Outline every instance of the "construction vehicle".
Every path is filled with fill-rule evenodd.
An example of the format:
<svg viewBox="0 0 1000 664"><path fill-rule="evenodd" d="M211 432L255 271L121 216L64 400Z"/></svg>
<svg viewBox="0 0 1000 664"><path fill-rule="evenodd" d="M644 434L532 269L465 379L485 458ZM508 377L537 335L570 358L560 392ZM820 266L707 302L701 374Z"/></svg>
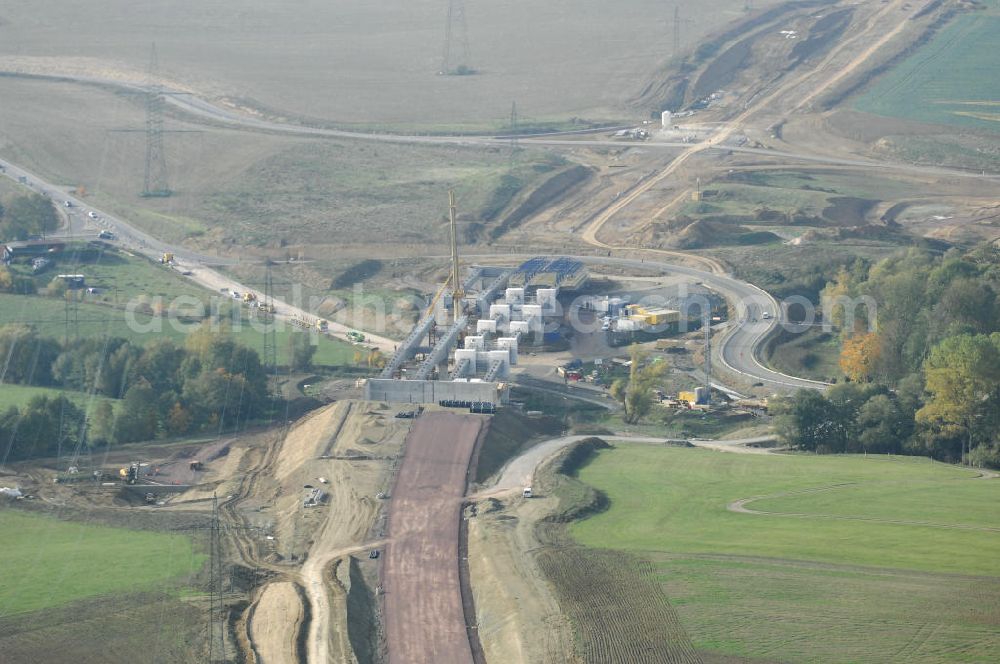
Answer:
<svg viewBox="0 0 1000 664"><path fill-rule="evenodd" d="M165 252L161 255L160 262L163 264L169 264L173 263L174 259L174 254L171 252Z"/></svg>
<svg viewBox="0 0 1000 664"><path fill-rule="evenodd" d="M258 311L262 313L267 313L271 314L275 313L274 306L270 304L262 302L258 304Z"/></svg>
<svg viewBox="0 0 1000 664"><path fill-rule="evenodd" d="M126 484L133 485L137 482L140 476L140 463L133 463L127 468L122 467L119 471L119 476Z"/></svg>
<svg viewBox="0 0 1000 664"><path fill-rule="evenodd" d="M351 330L346 333L346 338L353 343L361 343L365 341L365 336L361 333L355 330Z"/></svg>
<svg viewBox="0 0 1000 664"><path fill-rule="evenodd" d="M256 294L248 292L243 295L243 302L249 304L254 303L257 299Z"/></svg>
<svg viewBox="0 0 1000 664"><path fill-rule="evenodd" d="M329 328L329 322L323 319L317 319L315 323L315 327L321 332L327 332Z"/></svg>

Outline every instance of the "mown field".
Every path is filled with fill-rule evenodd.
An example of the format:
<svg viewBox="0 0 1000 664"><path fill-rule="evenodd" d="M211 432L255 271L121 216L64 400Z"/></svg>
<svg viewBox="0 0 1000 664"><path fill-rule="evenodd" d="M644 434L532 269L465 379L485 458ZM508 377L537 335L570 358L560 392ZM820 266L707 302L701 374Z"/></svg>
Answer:
<svg viewBox="0 0 1000 664"><path fill-rule="evenodd" d="M71 326L71 335L75 329L81 337L121 337L140 344L165 337L182 344L188 334L197 328L194 324L153 317L137 312L130 314L124 309L84 302L77 306L77 323ZM64 338L66 331L65 316L66 306L62 300L47 297L0 294L0 325L21 324L35 326L44 335L59 339ZM353 363L356 348L347 342L320 335L317 339L317 350L313 358L314 364L326 366L340 366ZM227 329L236 339L260 352L263 346L263 332L244 319L241 324L220 326L220 330ZM279 365L287 362L290 336L296 332L289 323L278 326L275 333Z"/></svg>
<svg viewBox="0 0 1000 664"><path fill-rule="evenodd" d="M20 408L24 406L35 396L45 396L50 398L56 398L64 396L82 408L86 407L98 401L109 400L105 397L88 395L84 393L71 390L61 390L53 388L3 384L0 388L0 410L5 410L11 406Z"/></svg>
<svg viewBox="0 0 1000 664"><path fill-rule="evenodd" d="M991 661L1000 641L1000 517L994 508L1000 495L1000 479L975 479L977 473L916 458L868 457L759 456L621 444L580 470L580 480L607 493L611 510L572 524L570 532L583 546L621 551L653 564L663 590L695 649L726 655L792 662L908 661ZM750 498L745 509L784 514L747 514L727 510L727 504Z"/></svg>
<svg viewBox="0 0 1000 664"><path fill-rule="evenodd" d="M855 106L860 110L890 117L1000 131L1000 79L994 74L1000 67L1000 53L995 47L1000 34L1000 1L986 0L980 3L985 9L960 15L907 58L880 78L856 100Z"/></svg>
<svg viewBox="0 0 1000 664"><path fill-rule="evenodd" d="M165 303L182 296L207 303L212 294L181 275L175 270L158 264L144 257L114 250L93 248L82 242L68 245L67 250L53 257L53 263L43 272L34 274L28 261L18 261L9 267L16 276L33 279L37 291L43 291L60 274L83 274L86 278L88 287L96 287L101 292L94 294L82 294L87 301L111 304L122 304L131 300L152 303L156 297L162 299Z"/></svg>
<svg viewBox="0 0 1000 664"><path fill-rule="evenodd" d="M60 606L83 598L153 590L180 590L203 565L206 556L195 551L191 540L185 536L124 529L66 521L9 509L0 509L0 567L5 571L0 577L0 617Z"/></svg>

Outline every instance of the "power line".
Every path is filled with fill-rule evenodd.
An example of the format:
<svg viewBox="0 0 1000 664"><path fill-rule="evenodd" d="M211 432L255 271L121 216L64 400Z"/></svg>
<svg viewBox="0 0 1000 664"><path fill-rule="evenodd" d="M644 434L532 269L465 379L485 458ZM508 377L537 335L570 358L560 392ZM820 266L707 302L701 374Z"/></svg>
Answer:
<svg viewBox="0 0 1000 664"><path fill-rule="evenodd" d="M258 306L258 313L261 321L268 325L263 332L263 339L262 360L266 369L270 371L273 377L274 389L277 389L278 368L277 353L276 328L274 320L273 279L271 265L271 261L267 260L265 264L265 277L263 310Z"/></svg>
<svg viewBox="0 0 1000 664"><path fill-rule="evenodd" d="M676 57L679 51L680 45L680 11L679 6L675 6L673 20L673 55Z"/></svg>
<svg viewBox="0 0 1000 664"><path fill-rule="evenodd" d="M510 136L510 167L513 168L516 160L516 155L520 148L518 135L519 127L518 115L516 101L512 101L509 132Z"/></svg>
<svg viewBox="0 0 1000 664"><path fill-rule="evenodd" d="M209 619L209 647L208 660L209 664L226 661L225 652L225 627L223 615L222 586L221 535L218 500L217 495L213 494L212 513L210 528L210 576Z"/></svg>
<svg viewBox="0 0 1000 664"><path fill-rule="evenodd" d="M680 9L679 5L675 5L673 16L673 56L676 57L679 53L682 47L682 41L681 24L692 24L694 20L687 18L681 18Z"/></svg>

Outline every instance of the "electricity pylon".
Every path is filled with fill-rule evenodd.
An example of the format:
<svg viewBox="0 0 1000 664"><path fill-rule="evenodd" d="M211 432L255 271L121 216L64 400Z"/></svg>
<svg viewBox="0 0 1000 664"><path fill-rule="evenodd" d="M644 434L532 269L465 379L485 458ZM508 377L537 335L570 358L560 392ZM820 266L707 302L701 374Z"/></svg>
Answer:
<svg viewBox="0 0 1000 664"><path fill-rule="evenodd" d="M462 75L474 73L470 65L470 52L466 18L464 0L449 0L447 16L445 40L442 62L440 73L444 75ZM453 41L456 28L459 33L461 54L456 54Z"/></svg>
<svg viewBox="0 0 1000 664"><path fill-rule="evenodd" d="M168 197L172 193L168 186L166 161L163 136L164 132L163 114L164 104L162 87L157 80L158 61L155 42L151 48L146 105L146 153L142 197Z"/></svg>

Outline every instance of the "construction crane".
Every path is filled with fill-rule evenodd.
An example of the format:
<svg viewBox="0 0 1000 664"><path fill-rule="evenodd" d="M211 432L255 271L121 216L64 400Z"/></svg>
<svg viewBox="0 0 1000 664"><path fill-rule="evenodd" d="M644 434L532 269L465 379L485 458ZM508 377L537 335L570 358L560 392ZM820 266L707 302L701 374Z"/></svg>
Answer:
<svg viewBox="0 0 1000 664"><path fill-rule="evenodd" d="M424 313L425 317L433 314L434 310L440 299L447 289L450 283L453 275L449 274L445 281L437 292Z"/></svg>
<svg viewBox="0 0 1000 664"><path fill-rule="evenodd" d="M451 233L451 269L450 282L453 289L452 293L453 309L453 321L457 321L462 315L462 301L465 295L462 285L460 274L457 232L457 209L453 190L449 190L449 214Z"/></svg>

